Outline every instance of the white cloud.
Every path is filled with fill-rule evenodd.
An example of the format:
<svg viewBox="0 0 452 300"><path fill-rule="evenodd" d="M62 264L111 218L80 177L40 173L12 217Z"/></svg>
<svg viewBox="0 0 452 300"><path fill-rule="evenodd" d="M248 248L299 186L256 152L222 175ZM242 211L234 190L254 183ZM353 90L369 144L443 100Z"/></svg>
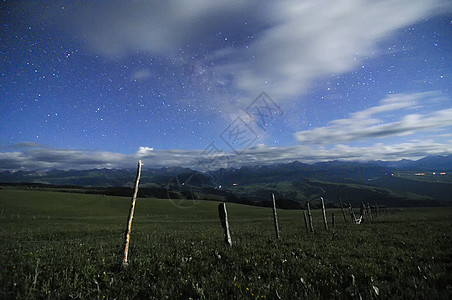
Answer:
<svg viewBox="0 0 452 300"><path fill-rule="evenodd" d="M82 37L93 52L113 59L119 57L142 52L161 57L173 57L183 50L191 56L196 53L196 64L211 68L207 75L215 77L210 81L220 81L220 74L226 82L233 82L234 91L241 90L246 97L253 97L264 91L279 101L303 94L307 90L314 79L333 73L342 73L350 71L360 63L361 58L381 52L378 48L380 42L397 30L428 17L452 11L451 2L436 0L390 0L384 1L350 0L335 1L327 0L243 1L204 0L184 1L180 0L166 1L115 1L64 2L67 9L62 11L60 3L44 10L37 4L28 4L33 13L38 12L45 21L60 26L65 23L77 36ZM229 34L229 41L249 35L248 41L239 41L231 48L229 43L223 43ZM147 73L134 74L137 80L147 78ZM239 32L241 36L234 36Z"/></svg>
<svg viewBox="0 0 452 300"><path fill-rule="evenodd" d="M139 150L137 152L137 156L144 156L148 155L151 151L154 151L154 148L146 147L139 147Z"/></svg>
<svg viewBox="0 0 452 300"><path fill-rule="evenodd" d="M353 119L359 119L364 120L381 113L392 112L392 111L404 109L416 107L419 103L419 101L426 97L432 97L436 95L434 93L428 92L429 93L407 94L394 94L390 95L386 98L380 101L380 105L368 108L368 109L358 112L352 114Z"/></svg>
<svg viewBox="0 0 452 300"><path fill-rule="evenodd" d="M362 57L369 56L377 50L379 42L401 27L414 23L425 17L440 13L441 2L420 0L410 1L395 0L389 1L368 1L362 0L328 1L311 0L313 1L278 1L268 6L267 16L273 25L260 34L256 42L252 43L246 51L242 49L231 49L225 57L230 59L226 65L219 68L225 72L233 75L236 85L243 90L255 95L263 90L277 98L288 98L304 93L314 79L334 73L342 73L350 71L359 63ZM449 3L446 9L451 9Z"/></svg>
<svg viewBox="0 0 452 300"><path fill-rule="evenodd" d="M118 153L61 149L54 149L41 147L21 149L22 151L0 153L0 170L17 170L60 169L64 170L73 169L114 168L134 168L140 158L143 162L145 168L155 168L181 166L195 169L206 170L200 164L200 159L208 162L210 158L204 155L203 151L193 150L150 150L146 147L140 147L136 154L126 155ZM339 144L330 149L310 147L303 145L288 147L267 147L263 145L246 151L240 155L228 154L229 167L239 167L245 165L265 165L291 162L296 160L306 163L312 163L322 161L340 160L345 161L356 161L418 159L429 155L452 154L452 139L440 143L433 140L413 140L405 143L391 144L378 143L364 147L355 147ZM218 166L214 162L211 166ZM224 155L218 157L224 159Z"/></svg>
<svg viewBox="0 0 452 300"><path fill-rule="evenodd" d="M118 153L95 151L90 151L66 149L59 149L47 148L42 146L38 147L30 147L30 146L20 151L0 153L0 161L1 169L7 169L18 170L23 169L27 170L42 169L81 169L102 168L123 167L129 163L126 155Z"/></svg>
<svg viewBox="0 0 452 300"><path fill-rule="evenodd" d="M444 109L423 114L419 113L407 113L405 110L416 108L422 108L421 102L436 98L436 93L420 93L412 94L392 95L381 101L380 105L353 114L347 119L341 119L332 121L330 126L301 131L294 134L297 141L303 144L319 144L330 145L374 138L380 138L394 136L409 135L423 131L445 128L452 125L452 108ZM403 115L399 121L385 121L377 117L377 114L398 111L403 110L399 115Z"/></svg>

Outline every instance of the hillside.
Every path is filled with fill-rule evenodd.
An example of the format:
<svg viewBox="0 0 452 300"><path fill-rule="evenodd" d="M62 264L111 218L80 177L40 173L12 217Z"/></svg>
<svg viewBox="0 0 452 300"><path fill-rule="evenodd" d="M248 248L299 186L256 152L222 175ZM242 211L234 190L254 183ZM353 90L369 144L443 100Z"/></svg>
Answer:
<svg viewBox="0 0 452 300"><path fill-rule="evenodd" d="M447 156L433 156L416 161L382 162L343 162L339 161L323 162L309 165L298 162L266 166L245 166L238 168L220 169L207 173L185 168L144 169L142 173L139 196L178 199L209 199L265 206L269 206L272 192L277 196L280 207L291 208L301 208L306 201L311 201L315 206L320 196L324 197L328 205L337 206L341 198L344 202L350 202L355 206L363 202L391 206L433 206L452 205L452 174L451 158ZM16 172L6 171L0 172L0 181L3 185L24 183L21 185L41 184L67 188L71 186L81 189L87 193L98 193L108 195L130 195L136 170L94 169L92 170L81 170L20 171Z"/></svg>

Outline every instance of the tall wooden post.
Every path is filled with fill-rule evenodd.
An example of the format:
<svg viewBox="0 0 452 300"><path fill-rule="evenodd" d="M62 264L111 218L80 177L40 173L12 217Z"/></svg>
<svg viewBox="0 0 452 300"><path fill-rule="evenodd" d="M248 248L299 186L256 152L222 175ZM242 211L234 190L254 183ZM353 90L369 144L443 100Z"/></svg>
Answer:
<svg viewBox="0 0 452 300"><path fill-rule="evenodd" d="M222 202L224 203L219 204L218 208L219 212L219 215L222 226L224 230L225 240L226 244L231 247L232 245L232 239L230 234L228 220L228 216L226 207L226 203Z"/></svg>
<svg viewBox="0 0 452 300"><path fill-rule="evenodd" d="M273 212L274 222L276 237L279 241L280 237L280 234L278 222L277 215L276 206L275 197L273 193L272 194Z"/></svg>
<svg viewBox="0 0 452 300"><path fill-rule="evenodd" d="M308 215L309 227L311 233L314 233L313 225L312 220L312 216L310 208L310 206L309 202L306 202Z"/></svg>
<svg viewBox="0 0 452 300"><path fill-rule="evenodd" d="M127 267L128 265L128 254L130 239L130 235L131 231L132 223L135 207L136 200L138 191L139 182L141 174L142 162L143 161L139 160L138 164L136 180L135 181L134 193L132 199L131 207L129 213L127 227L125 235L124 258L123 256L122 267Z"/></svg>
<svg viewBox="0 0 452 300"><path fill-rule="evenodd" d="M341 209L344 220L345 223L348 224L348 219L346 217L345 212L343 206L343 204L341 199L340 197L340 201Z"/></svg>
<svg viewBox="0 0 452 300"><path fill-rule="evenodd" d="M328 227L327 220L326 211L323 197L320 197L321 201L322 209L323 219L326 232L327 230L328 232Z"/></svg>

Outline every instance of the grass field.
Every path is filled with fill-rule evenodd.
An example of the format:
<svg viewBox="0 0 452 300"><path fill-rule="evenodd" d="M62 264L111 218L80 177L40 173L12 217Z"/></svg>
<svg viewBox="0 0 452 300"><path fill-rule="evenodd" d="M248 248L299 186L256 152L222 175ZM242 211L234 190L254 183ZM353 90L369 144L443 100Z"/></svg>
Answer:
<svg viewBox="0 0 452 300"><path fill-rule="evenodd" d="M403 298L408 299L452 299L452 208L405 209L361 225L345 225L340 212L336 210L336 226L328 232L324 231L319 210L313 212L315 235L306 233L301 211L278 210L282 240L275 241L271 209L228 204L231 231L234 245L231 249L225 246L217 211L218 202L199 202L191 208L179 208L169 201L153 199L138 199L131 238L130 265L125 271L119 268L122 257L124 233L130 202L129 198L23 190L1 189L0 194L0 299L55 298L112 299L138 298L151 299L243 299L328 299L332 298L367 299Z"/></svg>

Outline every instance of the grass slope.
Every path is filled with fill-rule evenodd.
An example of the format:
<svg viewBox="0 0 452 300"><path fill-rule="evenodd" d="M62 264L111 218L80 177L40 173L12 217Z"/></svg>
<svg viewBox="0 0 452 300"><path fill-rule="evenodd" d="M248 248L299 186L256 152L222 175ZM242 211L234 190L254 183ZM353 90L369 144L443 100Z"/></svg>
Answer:
<svg viewBox="0 0 452 300"><path fill-rule="evenodd" d="M234 245L230 249L223 244L222 230L218 219L217 202L182 203L186 208L177 207L167 200L138 199L133 227L130 254L130 267L122 272L118 267L121 260L123 236L130 203L130 198L77 194L2 189L0 193L0 299L63 298L108 299L121 298L176 299L200 298L221 299L235 298L244 299L281 299L361 298L450 299L452 295L452 252L450 245L452 234L452 208L403 209L394 215L384 216L362 225L345 225L339 211L335 210L337 226L328 232L323 230L319 211L313 211L315 235L307 234L299 210L278 210L282 240L275 241L270 209L233 204L227 204Z"/></svg>

